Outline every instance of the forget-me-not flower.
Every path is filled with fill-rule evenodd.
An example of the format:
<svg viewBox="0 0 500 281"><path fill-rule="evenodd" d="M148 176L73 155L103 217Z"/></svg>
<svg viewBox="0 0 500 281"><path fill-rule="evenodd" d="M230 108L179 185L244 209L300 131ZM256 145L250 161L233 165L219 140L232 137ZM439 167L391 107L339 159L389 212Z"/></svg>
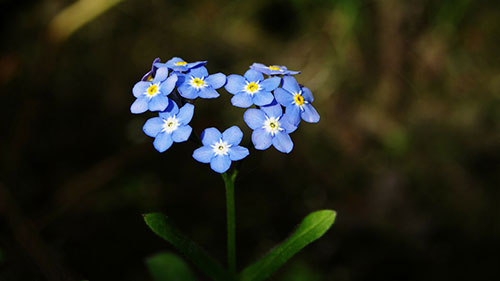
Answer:
<svg viewBox="0 0 500 281"><path fill-rule="evenodd" d="M200 61L189 63L178 57L174 57L165 63L155 63L155 66L160 67L166 67L176 72L184 72L189 70L190 69L205 65L207 61Z"/></svg>
<svg viewBox="0 0 500 281"><path fill-rule="evenodd" d="M226 83L226 77L224 74L220 73L209 75L207 69L202 66L191 69L184 75L182 84L178 86L178 90L181 96L188 99L194 99L198 97L210 99L211 98L217 98L219 95L216 90L221 87Z"/></svg>
<svg viewBox="0 0 500 281"><path fill-rule="evenodd" d="M153 144L156 150L163 152L170 148L173 142L178 142L176 143L187 141L193 129L188 125L193 116L194 110L194 106L188 103L179 109L177 105L173 102L171 102L165 112L160 112L158 117L148 119L143 127L145 134L151 137L155 138Z"/></svg>
<svg viewBox="0 0 500 281"><path fill-rule="evenodd" d="M300 73L300 71L292 71L287 69L287 67L283 66L273 65L267 66L263 64L259 63L253 63L250 67L250 68L260 72L267 75L295 75Z"/></svg>
<svg viewBox="0 0 500 281"><path fill-rule="evenodd" d="M242 131L237 126L233 126L225 130L221 135L220 131L215 128L208 128L204 130L201 136L203 146L197 149L193 153L193 158L202 163L210 163L210 166L215 172L222 173L226 172L230 167L232 161L237 161L242 159L249 155L248 149L239 145L242 139L243 135Z"/></svg>
<svg viewBox="0 0 500 281"><path fill-rule="evenodd" d="M152 63L151 70L144 75L141 80L142 81L152 81L158 67L155 66L155 63L159 63L161 61L160 58L155 58Z"/></svg>
<svg viewBox="0 0 500 281"><path fill-rule="evenodd" d="M231 101L233 105L238 107L247 108L254 104L260 106L269 105L274 99L274 98L271 92L278 87L281 81L281 77L272 77L264 80L263 74L257 71L250 69L243 76L239 75L229 75L227 79L227 83L225 87L227 91L234 95Z"/></svg>
<svg viewBox="0 0 500 281"><path fill-rule="evenodd" d="M167 96L171 93L174 88L178 77L174 74L168 77L168 68L163 67L156 70L156 72L152 81L140 81L135 84L133 88L133 95L137 98L131 106L130 109L132 113L137 114L142 113L148 110L153 111L162 111L166 109L169 104L169 100Z"/></svg>
<svg viewBox="0 0 500 281"><path fill-rule="evenodd" d="M286 107L286 113L290 115L290 119L294 125L298 125L301 118L305 121L311 123L317 123L320 119L319 114L311 104L314 99L311 91L307 87L302 87L297 83L296 79L290 76L285 76L283 79L283 83L282 88L277 88L274 92L277 102Z"/></svg>
<svg viewBox="0 0 500 281"><path fill-rule="evenodd" d="M285 153L289 153L293 148L293 143L289 135L298 128L291 123L287 114L283 114L281 106L273 101L273 104L268 106L264 106L259 109L248 109L244 114L244 119L248 126L253 130L252 137L252 141L256 149L260 150L264 150L268 148L272 145L279 151Z"/></svg>

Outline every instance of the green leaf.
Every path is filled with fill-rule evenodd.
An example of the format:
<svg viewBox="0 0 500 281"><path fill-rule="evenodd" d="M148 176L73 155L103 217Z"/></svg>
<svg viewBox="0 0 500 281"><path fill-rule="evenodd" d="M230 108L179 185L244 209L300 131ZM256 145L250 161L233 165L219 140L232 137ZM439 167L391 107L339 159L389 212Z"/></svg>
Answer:
<svg viewBox="0 0 500 281"><path fill-rule="evenodd" d="M175 247L203 272L213 280L220 281L229 280L228 274L222 267L222 266L206 253L202 248L185 236L178 230L166 216L160 213L150 213L143 216L146 223L151 229L155 233L172 244Z"/></svg>
<svg viewBox="0 0 500 281"><path fill-rule="evenodd" d="M152 276L155 281L196 281L196 279L189 267L184 261L183 259L172 253L164 252L151 257L146 260L146 264Z"/></svg>
<svg viewBox="0 0 500 281"><path fill-rule="evenodd" d="M309 214L301 223L295 232L287 239L282 243L274 248L266 255L258 261L244 269L240 275L238 280L245 281L259 281L264 280L277 270L288 260L299 251L306 246L319 238L331 227L335 220L336 212L331 210L321 210Z"/></svg>

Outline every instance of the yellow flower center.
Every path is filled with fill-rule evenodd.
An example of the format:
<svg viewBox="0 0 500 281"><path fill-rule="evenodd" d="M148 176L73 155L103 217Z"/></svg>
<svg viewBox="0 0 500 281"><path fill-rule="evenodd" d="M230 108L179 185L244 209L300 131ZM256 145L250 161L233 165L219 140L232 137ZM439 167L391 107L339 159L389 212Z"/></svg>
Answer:
<svg viewBox="0 0 500 281"><path fill-rule="evenodd" d="M153 80L153 76L150 74L147 78L146 80L150 82Z"/></svg>
<svg viewBox="0 0 500 281"><path fill-rule="evenodd" d="M268 68L271 70L281 71L281 68L277 66L269 66Z"/></svg>
<svg viewBox="0 0 500 281"><path fill-rule="evenodd" d="M275 122L270 122L269 126L273 129L275 129L277 126L278 128L278 126L277 122L273 121Z"/></svg>
<svg viewBox="0 0 500 281"><path fill-rule="evenodd" d="M260 89L260 87L257 83L253 82L251 82L246 85L246 91L250 93L254 93Z"/></svg>
<svg viewBox="0 0 500 281"><path fill-rule="evenodd" d="M176 62L175 65L178 66L182 66L187 64L187 62L183 61L179 61L181 62Z"/></svg>
<svg viewBox="0 0 500 281"><path fill-rule="evenodd" d="M204 87L205 83L203 79L197 78L193 78L191 81L191 85L196 88L200 88Z"/></svg>
<svg viewBox="0 0 500 281"><path fill-rule="evenodd" d="M294 103L299 106L303 105L305 102L303 96L299 94L295 94L294 97Z"/></svg>
<svg viewBox="0 0 500 281"><path fill-rule="evenodd" d="M152 84L147 90L147 94L151 96L154 96L158 91L158 86L156 84Z"/></svg>

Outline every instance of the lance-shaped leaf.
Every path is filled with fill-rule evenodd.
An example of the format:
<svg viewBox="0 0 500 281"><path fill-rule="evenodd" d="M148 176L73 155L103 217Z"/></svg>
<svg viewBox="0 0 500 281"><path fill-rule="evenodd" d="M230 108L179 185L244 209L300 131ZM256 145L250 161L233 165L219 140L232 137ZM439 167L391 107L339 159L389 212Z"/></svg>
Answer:
<svg viewBox="0 0 500 281"><path fill-rule="evenodd" d="M158 235L169 242L175 247L203 272L213 280L220 281L229 280L228 274L222 267L222 266L206 253L203 249L180 232L165 215L158 213L152 213L144 215L144 219L147 225Z"/></svg>
<svg viewBox="0 0 500 281"><path fill-rule="evenodd" d="M167 252L163 252L146 259L146 264L150 272L153 277L154 281L170 281L174 280L181 281L195 281L197 280L191 271L189 267L182 258L172 253Z"/></svg>
<svg viewBox="0 0 500 281"><path fill-rule="evenodd" d="M261 281L266 279L283 265L288 260L299 251L307 245L321 237L333 224L336 216L336 212L331 210L321 210L309 214L301 223L293 234L281 244L272 249L269 253L253 264L244 269L240 275L238 280L245 281Z"/></svg>

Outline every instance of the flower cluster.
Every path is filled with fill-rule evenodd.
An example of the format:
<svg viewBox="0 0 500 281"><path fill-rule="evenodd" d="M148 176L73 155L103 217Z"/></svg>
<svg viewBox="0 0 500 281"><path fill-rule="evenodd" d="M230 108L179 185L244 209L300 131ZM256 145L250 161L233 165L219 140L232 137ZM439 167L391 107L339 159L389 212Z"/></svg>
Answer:
<svg viewBox="0 0 500 281"><path fill-rule="evenodd" d="M189 63L178 57L174 57L163 64L158 57L153 62L150 71L145 74L141 80L134 85L132 92L136 99L130 107L131 113L138 114L148 111L157 112L159 116L148 119L143 127L145 134L154 138L153 145L160 153L168 150L174 142L184 142L190 139L193 130L189 124L194 114L193 100L197 98L212 99L221 96L216 90L223 87L233 96L231 102L235 107L248 108L243 115L245 123L253 130L251 140L256 150L265 150L272 145L280 152L289 153L293 148L293 143L289 135L296 130L301 120L311 123L319 122L320 116L312 105L313 95L309 89L300 85L293 76L301 72L288 70L285 66L272 65L268 66L255 62L243 76L234 74L227 76L222 73L209 74L205 66L207 61L200 61ZM224 173L230 168L232 161L241 160L249 155L249 149L239 145L243 137L243 132L235 125L222 132L215 128L206 128L201 135L202 146L193 151L193 158L202 163L210 163L210 168L219 173Z"/></svg>

